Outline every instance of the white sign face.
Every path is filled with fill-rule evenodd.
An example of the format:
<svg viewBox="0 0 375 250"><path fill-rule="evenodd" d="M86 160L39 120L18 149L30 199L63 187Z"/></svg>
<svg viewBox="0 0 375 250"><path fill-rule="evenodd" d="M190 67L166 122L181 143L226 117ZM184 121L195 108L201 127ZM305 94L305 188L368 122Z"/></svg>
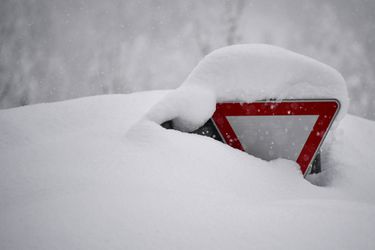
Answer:
<svg viewBox="0 0 375 250"><path fill-rule="evenodd" d="M300 154L302 149L306 142L318 118L318 115L296 115L292 116L282 115L277 115L275 116L227 116L228 121L235 133L245 151L257 157L267 160L271 160L279 158L283 158L296 161Z"/></svg>
<svg viewBox="0 0 375 250"><path fill-rule="evenodd" d="M302 172L305 176L310 172L313 161L336 115L339 110L340 104L337 100L332 99L316 100L288 100L276 101L268 100L249 103L236 102L234 103L217 103L216 110L211 119L215 127L214 132L219 135L222 141L233 147L265 160L271 160L279 158L284 158L295 161L298 163Z"/></svg>

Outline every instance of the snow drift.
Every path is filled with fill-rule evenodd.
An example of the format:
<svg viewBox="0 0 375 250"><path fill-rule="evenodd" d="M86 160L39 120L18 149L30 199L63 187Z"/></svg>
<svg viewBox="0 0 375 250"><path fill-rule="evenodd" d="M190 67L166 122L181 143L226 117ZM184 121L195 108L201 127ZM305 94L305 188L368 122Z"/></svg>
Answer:
<svg viewBox="0 0 375 250"><path fill-rule="evenodd" d="M328 168L310 179L314 185L304 179L296 163L282 159L266 162L207 137L162 128L159 124L172 118L182 130L190 130L202 124L211 117L217 101L250 101L269 98L336 98L341 101L342 109L339 119L343 118L348 105L344 80L335 70L313 60L282 49L263 45L242 45L222 49L212 53L201 62L179 89L173 91L147 92L128 95L99 96L57 103L43 104L0 111L0 249L276 249L374 249L375 211L375 170L370 151L375 147L375 123L348 116L344 118L330 144L325 145L325 164Z"/></svg>
<svg viewBox="0 0 375 250"><path fill-rule="evenodd" d="M341 123L332 144L326 145L326 164L330 167L314 179L321 187L313 185L304 179L294 162L282 160L267 162L255 158L207 137L167 130L148 120L138 121L156 103L165 97L168 92L146 92L128 95L100 96L0 111L0 249L250 249L375 249L373 234L375 227L375 170L370 150L375 148L375 123L347 115Z"/></svg>
<svg viewBox="0 0 375 250"><path fill-rule="evenodd" d="M228 102L232 101L251 102L258 100L269 99L333 98L339 100L341 104L341 110L336 121L340 121L346 113L348 108L348 96L345 82L342 76L334 69L320 62L302 55L274 46L262 44L231 45L217 50L206 56L191 73L181 87L171 93L148 113L148 118L160 124L167 120L173 120L177 129L185 131L191 131L199 127L212 116L217 102ZM337 126L338 122L333 125Z"/></svg>

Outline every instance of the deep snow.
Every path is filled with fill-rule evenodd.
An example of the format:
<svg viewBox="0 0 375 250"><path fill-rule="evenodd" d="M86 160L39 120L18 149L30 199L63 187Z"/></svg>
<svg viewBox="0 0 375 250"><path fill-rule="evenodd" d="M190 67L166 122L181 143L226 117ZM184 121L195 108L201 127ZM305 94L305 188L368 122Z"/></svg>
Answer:
<svg viewBox="0 0 375 250"><path fill-rule="evenodd" d="M324 148L325 171L311 179L317 186L304 179L295 163L284 160L265 162L210 138L164 129L153 122L142 118L153 105L163 99L167 93L159 91L124 95L100 96L0 111L0 249L282 249L375 249L375 211L375 170L372 157L375 146L375 123L348 115L344 118L330 141Z"/></svg>
<svg viewBox="0 0 375 250"><path fill-rule="evenodd" d="M330 99L334 98L340 101L342 107L332 127L336 127L347 112L349 103L347 90L345 82L341 74L331 67L313 59L279 47L263 44L245 44L229 46L215 50L203 58L179 88L173 91L147 114L146 118L160 124L168 120L173 120L175 127L183 131L191 131L197 129L213 115L217 102L252 102L267 99L302 99L306 98L321 99Z"/></svg>

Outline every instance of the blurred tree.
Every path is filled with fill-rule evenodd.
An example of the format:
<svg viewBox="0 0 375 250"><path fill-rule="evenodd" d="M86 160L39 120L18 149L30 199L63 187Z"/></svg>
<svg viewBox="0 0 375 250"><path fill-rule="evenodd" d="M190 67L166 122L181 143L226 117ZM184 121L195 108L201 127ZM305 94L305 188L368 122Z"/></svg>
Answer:
<svg viewBox="0 0 375 250"><path fill-rule="evenodd" d="M373 100L375 97L375 78L371 63L366 52L365 44L356 36L354 31L342 25L333 6L325 2L317 4L308 3L304 5L304 17L301 22L294 22L293 29L299 31L290 36L288 47L300 53L310 56L330 65L339 70L343 75L347 83L349 94L351 99L350 112L372 119L375 119Z"/></svg>
<svg viewBox="0 0 375 250"><path fill-rule="evenodd" d="M193 20L194 33L200 54L203 56L215 49L241 42L241 36L238 32L238 27L239 29L241 19L246 8L248 1L242 0L222 0L218 1L204 1L194 2L192 6L192 14L195 18ZM208 9L207 6L211 6Z"/></svg>
<svg viewBox="0 0 375 250"><path fill-rule="evenodd" d="M374 40L375 2L366 0L318 0L314 1L306 0L209 0L197 1L175 0L93 0L89 1L83 0L1 0L0 5L0 108L13 107L33 103L54 101L96 94L115 93L126 93L144 90L166 88L174 88L180 85L199 60L214 49L236 43L265 42L283 46L322 61L338 69L346 79L352 101L350 112L375 120L375 47Z"/></svg>

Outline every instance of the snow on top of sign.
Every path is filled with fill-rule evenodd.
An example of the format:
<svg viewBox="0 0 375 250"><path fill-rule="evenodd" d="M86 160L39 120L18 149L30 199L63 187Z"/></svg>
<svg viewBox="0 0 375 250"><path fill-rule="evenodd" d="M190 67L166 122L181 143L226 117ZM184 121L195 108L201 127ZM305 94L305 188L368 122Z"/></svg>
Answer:
<svg viewBox="0 0 375 250"><path fill-rule="evenodd" d="M339 72L331 67L313 59L279 47L262 44L248 44L246 45L235 45L222 48L214 51L205 57L193 70L186 80L177 90L173 91L153 109L148 114L150 119L160 123L169 119L173 119L177 128L188 131L197 128L210 118L214 111L216 102L225 102L232 101L251 102L264 99L336 98L341 102L341 110L337 120L341 120L348 108L348 96L345 81Z"/></svg>

